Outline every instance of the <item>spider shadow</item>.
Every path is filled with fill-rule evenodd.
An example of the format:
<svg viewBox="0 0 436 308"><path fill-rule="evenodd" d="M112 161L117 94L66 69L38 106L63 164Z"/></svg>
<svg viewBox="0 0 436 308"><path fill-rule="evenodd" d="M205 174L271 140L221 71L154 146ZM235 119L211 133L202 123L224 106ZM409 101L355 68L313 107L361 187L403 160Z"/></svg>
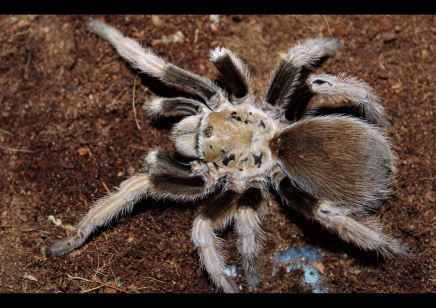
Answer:
<svg viewBox="0 0 436 308"><path fill-rule="evenodd" d="M298 212L285 204L281 203L282 212L292 224L293 223L303 232L304 236L303 240L305 244L319 249L322 251L326 251L331 252L339 256L345 254L354 261L353 264L365 268L378 269L382 269L382 265L385 261L382 256L378 255L375 253L365 251L352 244L346 242L340 239L338 235L322 226L316 222L308 219Z"/></svg>

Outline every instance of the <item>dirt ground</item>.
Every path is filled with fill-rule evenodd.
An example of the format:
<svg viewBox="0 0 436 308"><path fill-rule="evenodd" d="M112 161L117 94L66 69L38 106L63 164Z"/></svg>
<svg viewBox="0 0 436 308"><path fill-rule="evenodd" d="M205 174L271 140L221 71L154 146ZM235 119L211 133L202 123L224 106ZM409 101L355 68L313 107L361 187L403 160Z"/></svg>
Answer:
<svg viewBox="0 0 436 308"><path fill-rule="evenodd" d="M190 229L199 205L147 200L138 203L132 214L101 230L82 247L65 257L45 256L40 250L73 233L69 230L83 217L93 202L121 183L126 177L139 171L146 153L159 145L172 148L168 135L173 122L148 118L142 106L156 95L171 96L173 89L130 68L104 40L86 32L85 23L92 18L98 18L118 28L124 33L147 45L169 62L205 77L214 78L216 71L208 59L210 48L226 46L237 52L250 67L253 80L259 94L263 96L270 74L283 54L299 39L339 36L343 45L336 55L324 62L319 70L335 74L346 72L368 82L381 98L393 125L386 130L396 149L399 159L395 194L375 215L382 223L387 233L392 234L413 249L412 257L385 260L341 241L338 237L279 203L275 194L269 197L269 211L264 222L266 240L261 255L262 281L256 293L313 292L312 286L302 281L303 271L299 269L287 272L284 265L276 264L275 255L285 248L306 245L317 248L323 259L316 264L330 293L432 293L436 291L435 118L436 80L436 16L292 16L208 16L0 16L0 82L1 86L0 103L0 293L115 293L172 292L177 293L214 292L205 272L199 268L197 256L190 238ZM241 274L233 277L243 292L254 292ZM229 265L237 263L237 255L230 244L226 249ZM221 235L231 243L232 231Z"/></svg>

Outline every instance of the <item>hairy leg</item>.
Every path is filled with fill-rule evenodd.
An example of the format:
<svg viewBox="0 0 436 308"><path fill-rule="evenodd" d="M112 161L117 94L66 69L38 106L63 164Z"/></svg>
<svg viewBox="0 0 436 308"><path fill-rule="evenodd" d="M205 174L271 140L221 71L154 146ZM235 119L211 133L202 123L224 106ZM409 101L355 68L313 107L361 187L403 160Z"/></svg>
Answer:
<svg viewBox="0 0 436 308"><path fill-rule="evenodd" d="M264 233L261 227L262 220L266 214L267 209L265 196L262 193L261 189L252 187L245 191L238 199L238 207L234 216L235 224L235 229L237 237L237 248L241 257L241 264L247 278L253 288L257 286L260 281L260 271L257 257L264 239Z"/></svg>
<svg viewBox="0 0 436 308"><path fill-rule="evenodd" d="M380 223L375 220L370 218L360 219L344 206L340 206L336 203L314 196L297 187L286 176L276 183L277 189L284 201L290 204L294 208L299 211L305 216L309 218L313 218L326 228L331 229L338 234L341 239L356 245L362 249L373 251L380 253L385 257L398 257L408 255L408 248L400 243L397 239L383 233Z"/></svg>
<svg viewBox="0 0 436 308"><path fill-rule="evenodd" d="M209 201L205 205L200 214L195 220L193 224L192 237L194 244L198 251L201 266L207 271L213 284L219 289L227 293L234 293L238 292L237 287L231 278L224 274L225 262L225 258L222 252L222 248L225 242L216 235L215 230L220 230L226 227L231 220L236 208L236 203L239 193L229 190L215 196Z"/></svg>
<svg viewBox="0 0 436 308"><path fill-rule="evenodd" d="M202 97L211 108L218 106L220 102L224 100L224 95L220 89L211 81L184 70L166 62L160 57L156 55L148 48L144 48L134 40L124 36L117 29L97 20L90 20L87 24L87 29L92 33L96 34L105 39L113 46L118 53L134 67L147 74L158 78L165 82L172 83L184 87L193 91Z"/></svg>
<svg viewBox="0 0 436 308"><path fill-rule="evenodd" d="M252 87L249 72L246 66L233 52L226 48L222 47L218 47L212 51L210 57L213 62L219 71L223 79L230 90L232 94L235 99L239 99L244 97L250 93Z"/></svg>
<svg viewBox="0 0 436 308"><path fill-rule="evenodd" d="M155 198L169 198L174 200L191 201L202 198L214 188L214 183L207 184L202 175L189 175L188 167L179 163L160 150L150 152L146 160L150 168L146 173L138 174L121 183L120 187L117 192L112 193L96 202L78 225L76 229L76 235L61 240L55 243L50 247L50 251L55 255L59 256L64 255L81 246L92 233L99 227L110 224L113 220L123 214L130 212L136 202L145 197L149 196Z"/></svg>
<svg viewBox="0 0 436 308"><path fill-rule="evenodd" d="M278 117L282 116L288 107L290 102L293 106L289 106L291 108L298 108L298 104L303 102L297 101L294 102L294 94L300 87L301 83L309 72L312 72L316 66L325 58L334 54L341 43L337 38L333 39L320 39L306 40L290 49L273 74L266 97L266 102L274 106L278 107Z"/></svg>
<svg viewBox="0 0 436 308"><path fill-rule="evenodd" d="M332 99L336 102L340 102L348 106L355 106L363 113L368 121L375 123L381 126L387 126L392 125L387 118L385 110L379 101L379 99L370 86L354 77L349 76L342 74L335 76L327 74L318 74L312 76L307 80L307 84L313 94L317 94L324 95Z"/></svg>

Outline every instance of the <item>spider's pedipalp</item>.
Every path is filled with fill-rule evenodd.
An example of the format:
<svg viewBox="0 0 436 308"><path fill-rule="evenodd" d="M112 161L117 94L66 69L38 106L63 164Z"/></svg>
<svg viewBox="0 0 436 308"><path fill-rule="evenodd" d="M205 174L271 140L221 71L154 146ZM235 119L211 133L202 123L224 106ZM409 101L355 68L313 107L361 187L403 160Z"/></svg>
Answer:
<svg viewBox="0 0 436 308"><path fill-rule="evenodd" d="M210 56L211 60L217 68L226 84L233 96L233 97L237 99L242 98L248 95L251 90L251 86L250 75L248 70L246 66L233 52L226 48L222 47L218 47L212 51Z"/></svg>
<svg viewBox="0 0 436 308"><path fill-rule="evenodd" d="M279 165L287 176L301 188L314 195L335 202L344 203L361 212L370 211L380 207L383 201L387 199L391 192L391 181L396 169L396 157L387 138L381 129L364 121L351 117L334 115L318 117L306 118L283 129L277 141Z"/></svg>
<svg viewBox="0 0 436 308"><path fill-rule="evenodd" d="M112 193L96 202L79 224L76 229L76 235L59 241L52 245L50 248L51 253L58 256L65 255L83 244L93 231L112 222L116 217L130 212L136 202L145 197L149 196L157 199L162 198L170 198L174 200L185 201L193 201L203 197L211 191L215 183L206 184L201 176L187 175L187 168L160 150L156 150L149 153L146 160L151 166L147 173L137 174L122 182L117 192Z"/></svg>
<svg viewBox="0 0 436 308"><path fill-rule="evenodd" d="M264 232L261 227L262 220L266 214L267 207L265 199L260 188L251 187L244 192L238 199L238 207L234 215L235 225L235 232L237 236L236 246L241 256L241 265L248 280L253 288L256 288L260 280L260 270L257 257L262 245L264 238Z"/></svg>
<svg viewBox="0 0 436 308"><path fill-rule="evenodd" d="M156 55L149 48L144 48L134 40L122 35L120 31L97 20L90 20L87 24L87 29L92 33L96 34L105 39L114 47L116 51L134 67L147 74L158 78L165 82L172 83L184 87L193 91L204 99L209 106L213 108L217 106L223 101L225 96L221 89L212 82L195 74L191 73L171 64L166 63L162 58Z"/></svg>
<svg viewBox="0 0 436 308"><path fill-rule="evenodd" d="M387 119L386 113L377 96L370 86L354 77L349 76L342 74L335 76L327 74L312 75L307 81L307 84L313 93L327 96L337 102L358 107L365 116L368 121L375 123L381 126L388 126L392 124Z"/></svg>
<svg viewBox="0 0 436 308"><path fill-rule="evenodd" d="M174 98L158 98L148 103L146 109L151 116L167 116L178 115L189 116L193 115L204 114L211 110L204 104L198 101L191 99L180 97Z"/></svg>
<svg viewBox="0 0 436 308"><path fill-rule="evenodd" d="M286 177L276 183L279 192L283 200L290 204L294 208L302 213L305 217L315 219L326 228L331 229L338 234L340 238L347 242L354 244L363 249L380 253L385 257L400 256L404 256L409 254L408 248L400 243L397 239L383 233L381 226L375 219L365 219L355 220L359 217L355 215L350 210L343 206L335 205L335 203L321 198L316 197L299 188Z"/></svg>
<svg viewBox="0 0 436 308"><path fill-rule="evenodd" d="M224 273L225 263L225 258L222 253L221 249L224 244L223 240L216 236L215 231L222 229L230 222L236 207L235 201L239 195L236 191L228 190L213 197L212 200L205 205L200 214L194 221L192 232L192 239L195 246L198 250L201 265L208 273L213 283L217 288L222 290L227 293L233 293L237 292L237 285Z"/></svg>
<svg viewBox="0 0 436 308"><path fill-rule="evenodd" d="M324 39L320 38L316 39L307 40L295 46L290 49L273 74L265 101L278 108L278 112L277 116L279 117L285 112L287 108L301 109L300 104L306 107L307 101L300 98L294 101L294 97L299 96L298 91L304 83L306 76L325 58L334 54L337 49L341 45L339 39L335 38L331 39ZM289 103L293 105L288 107Z"/></svg>
<svg viewBox="0 0 436 308"><path fill-rule="evenodd" d="M174 126L172 133L172 137L175 143L175 147L178 153L188 158L192 158L197 159L202 156L202 151L199 151L198 146L199 140L198 142L202 116L191 116L181 120L181 121Z"/></svg>

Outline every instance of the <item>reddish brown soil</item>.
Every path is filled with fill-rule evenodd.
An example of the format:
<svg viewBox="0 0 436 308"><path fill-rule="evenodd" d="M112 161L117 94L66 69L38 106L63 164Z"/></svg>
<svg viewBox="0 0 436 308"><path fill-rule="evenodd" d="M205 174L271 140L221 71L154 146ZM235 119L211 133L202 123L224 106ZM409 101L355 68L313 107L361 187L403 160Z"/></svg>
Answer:
<svg viewBox="0 0 436 308"><path fill-rule="evenodd" d="M172 123L151 121L141 107L155 95L168 95L170 88L131 69L104 40L86 32L85 23L91 16L0 16L0 82L2 90L0 94L0 293L104 292L214 292L204 271L200 269L190 236L191 224L198 210L198 205L145 200L136 206L133 214L102 230L79 249L62 258L44 256L40 249L72 233L47 220L51 214L65 226L74 225L81 219L93 202L121 183L125 177L139 171L143 158L151 148L171 143L168 134ZM211 78L217 73L208 59L210 49L222 45L235 50L250 67L254 82L260 94L265 90L271 72L284 52L300 39L338 36L344 45L336 55L326 61L319 70L334 73L346 72L368 82L380 96L394 125L387 130L399 156L397 188L393 196L376 215L384 225L386 232L394 235L410 246L415 254L408 258L384 260L345 243L313 222L307 221L299 214L281 205L273 194L269 199L269 211L265 221L266 241L261 255L262 281L257 292L311 292L313 288L301 282L302 270L286 272L283 265L275 276L271 275L274 265L274 255L285 248L305 244L317 247L323 255L320 268L331 293L348 292L388 293L389 292L436 292L435 120L436 16L220 16L218 26L206 15L191 16L160 16L160 22L149 16L97 16L142 43L149 45L166 60L195 73ZM177 30L183 33L184 41L164 44L161 37L173 35ZM253 292L244 277L236 277L244 292ZM230 245L228 251L229 264L235 264L237 256ZM140 130L134 121L133 96ZM222 236L231 242L232 232L227 232Z"/></svg>

